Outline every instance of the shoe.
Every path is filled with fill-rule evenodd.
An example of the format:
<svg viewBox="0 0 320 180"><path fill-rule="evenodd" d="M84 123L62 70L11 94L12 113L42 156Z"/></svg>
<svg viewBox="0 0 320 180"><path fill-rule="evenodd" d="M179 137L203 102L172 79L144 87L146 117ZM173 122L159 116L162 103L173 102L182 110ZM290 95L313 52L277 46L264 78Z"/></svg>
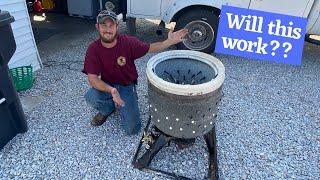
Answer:
<svg viewBox="0 0 320 180"><path fill-rule="evenodd" d="M98 113L92 118L91 123L92 126L101 126L105 121L106 123L106 120L108 116L109 115L104 115L99 112L100 113Z"/></svg>

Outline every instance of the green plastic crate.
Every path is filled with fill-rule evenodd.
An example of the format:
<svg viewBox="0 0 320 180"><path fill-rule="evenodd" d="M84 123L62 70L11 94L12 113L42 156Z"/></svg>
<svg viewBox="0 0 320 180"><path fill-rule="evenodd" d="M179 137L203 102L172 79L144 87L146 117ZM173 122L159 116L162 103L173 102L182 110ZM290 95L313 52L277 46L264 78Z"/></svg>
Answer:
<svg viewBox="0 0 320 180"><path fill-rule="evenodd" d="M12 77L13 82L15 87L18 92L21 91L29 89L33 86L34 77L33 76L33 70L31 65L29 66L24 66L10 69L10 73Z"/></svg>

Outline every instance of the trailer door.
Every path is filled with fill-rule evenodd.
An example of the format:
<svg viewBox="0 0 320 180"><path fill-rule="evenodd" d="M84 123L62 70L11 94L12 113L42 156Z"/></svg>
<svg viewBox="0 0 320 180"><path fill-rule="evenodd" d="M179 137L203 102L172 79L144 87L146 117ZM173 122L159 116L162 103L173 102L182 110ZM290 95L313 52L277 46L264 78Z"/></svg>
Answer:
<svg viewBox="0 0 320 180"><path fill-rule="evenodd" d="M128 0L128 14L129 16L132 15L135 17L148 18L159 18L161 14L161 4L162 0Z"/></svg>
<svg viewBox="0 0 320 180"><path fill-rule="evenodd" d="M301 17L305 17L309 14L305 12L305 11L310 8L311 2L312 4L314 0L252 0L249 8L252 9L277 13L295 16Z"/></svg>

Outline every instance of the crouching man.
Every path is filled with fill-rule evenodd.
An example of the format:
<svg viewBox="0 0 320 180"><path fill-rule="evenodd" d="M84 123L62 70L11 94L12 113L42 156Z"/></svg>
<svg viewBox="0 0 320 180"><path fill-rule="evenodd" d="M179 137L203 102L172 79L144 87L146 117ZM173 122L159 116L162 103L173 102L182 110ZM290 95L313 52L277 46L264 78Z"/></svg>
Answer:
<svg viewBox="0 0 320 180"><path fill-rule="evenodd" d="M121 123L126 133L129 135L137 133L141 128L141 121L139 111L136 87L138 75L134 61L139 58L150 52L157 52L177 43L181 42L183 37L187 34L187 30L183 29L176 32L169 31L167 40L150 44L141 41L134 37L118 34L118 20L115 13L107 10L102 10L97 17L96 27L99 33L100 38L90 44L87 50L85 58L83 73L87 74L87 76L89 83L92 87L85 93L85 99L89 105L90 105L98 111L91 121L92 126L99 126L103 124L107 118L115 109L117 105L120 109Z"/></svg>

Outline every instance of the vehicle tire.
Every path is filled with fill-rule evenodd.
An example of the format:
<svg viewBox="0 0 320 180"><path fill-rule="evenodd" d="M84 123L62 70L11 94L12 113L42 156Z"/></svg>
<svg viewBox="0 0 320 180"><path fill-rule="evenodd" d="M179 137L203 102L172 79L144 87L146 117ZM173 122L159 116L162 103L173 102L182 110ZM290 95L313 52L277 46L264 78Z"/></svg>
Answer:
<svg viewBox="0 0 320 180"><path fill-rule="evenodd" d="M185 40L177 45L177 49L184 49L195 50L207 53L211 53L214 52L215 45L218 27L218 23L219 21L217 16L214 12L206 10L196 9L198 10L193 10L186 13L179 17L176 23L175 31L185 28L189 31L185 38Z"/></svg>
<svg viewBox="0 0 320 180"><path fill-rule="evenodd" d="M127 29L129 35L135 36L136 34L136 18L131 17L127 17L126 21L126 25Z"/></svg>

